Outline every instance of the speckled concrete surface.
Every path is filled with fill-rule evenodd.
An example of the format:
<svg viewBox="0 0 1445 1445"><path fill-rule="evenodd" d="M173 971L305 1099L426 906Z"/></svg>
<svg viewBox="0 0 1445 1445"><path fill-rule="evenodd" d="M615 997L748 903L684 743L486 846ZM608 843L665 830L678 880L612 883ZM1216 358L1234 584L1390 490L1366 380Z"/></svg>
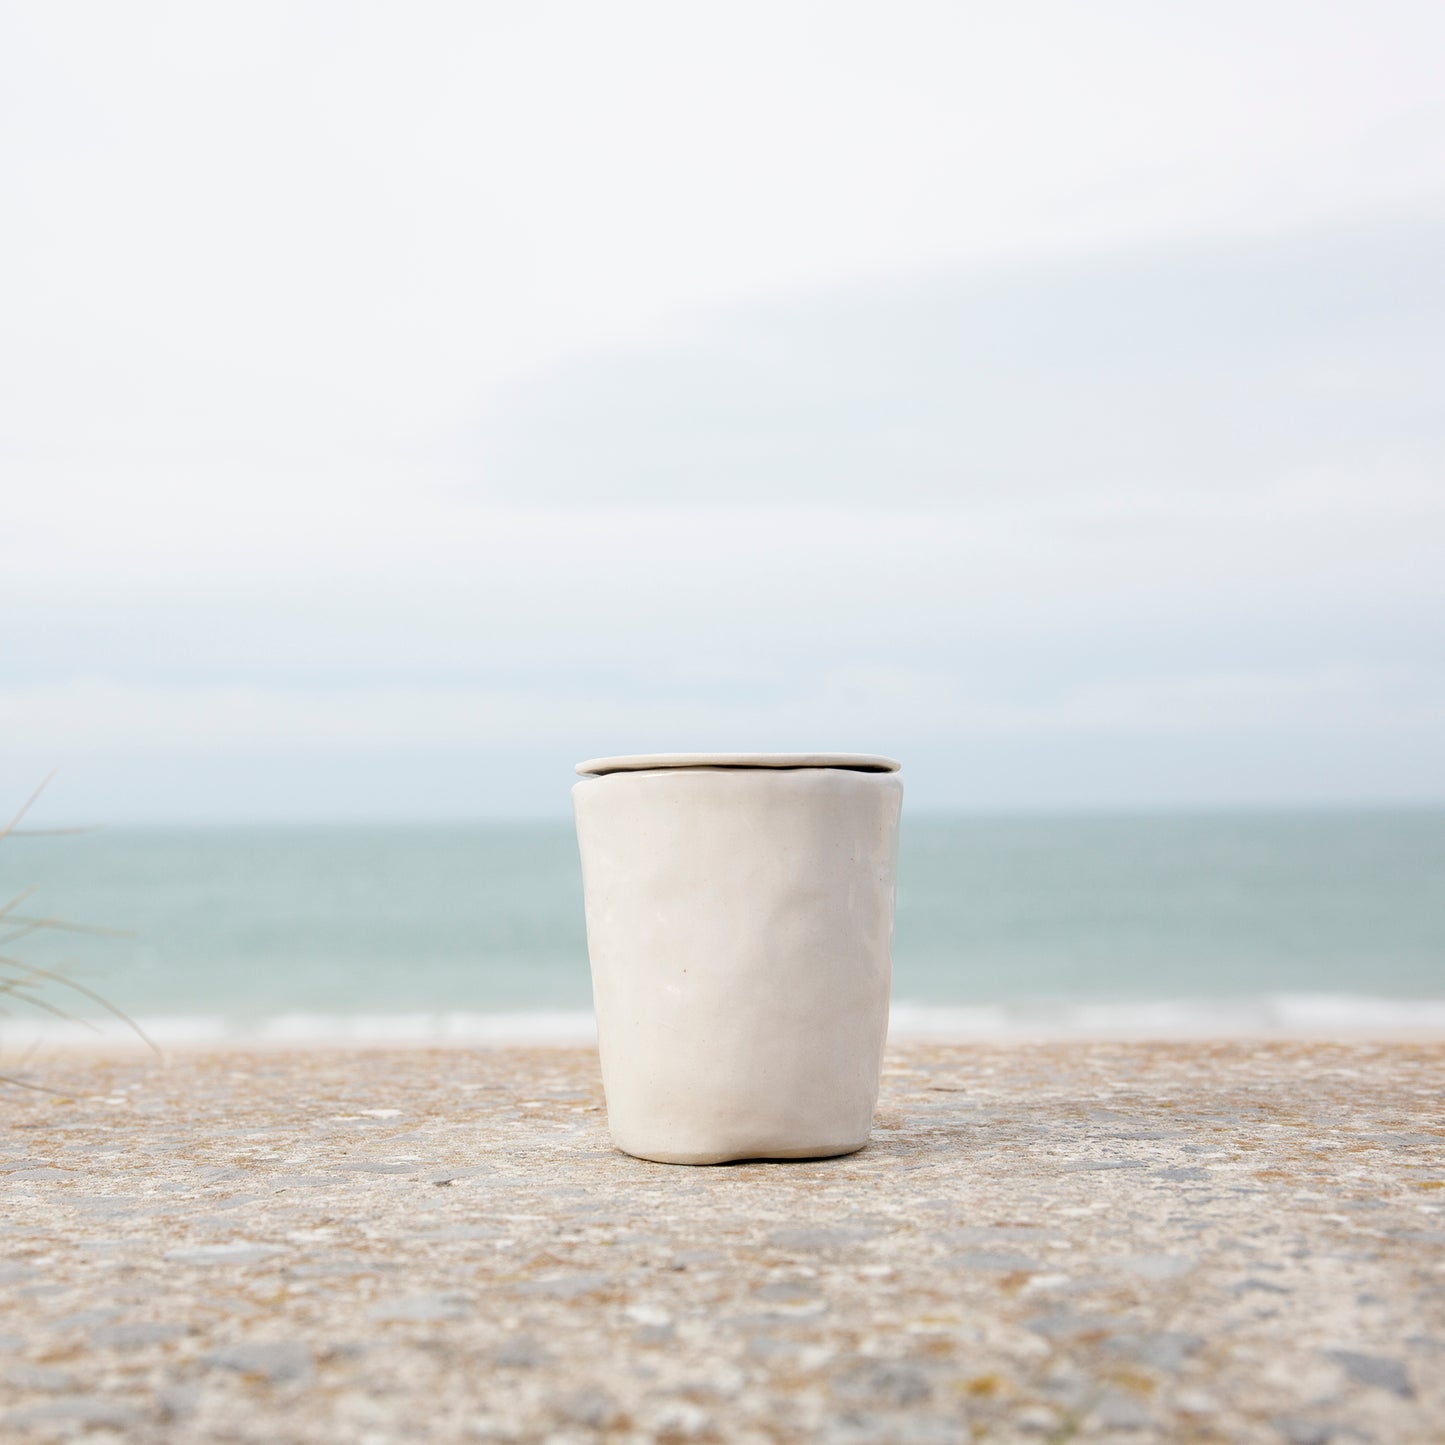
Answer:
<svg viewBox="0 0 1445 1445"><path fill-rule="evenodd" d="M86 1435L149 1441L673 1440L938 1442L984 1440L1400 1442L1445 1440L1445 1045L1096 1044L913 1046L892 1051L873 1145L833 1161L692 1169L641 1163L609 1149L592 1052L552 1049L199 1054L155 1061L53 1056L40 1075L63 1096L6 1090L0 1247L0 1435L19 1440Z"/></svg>

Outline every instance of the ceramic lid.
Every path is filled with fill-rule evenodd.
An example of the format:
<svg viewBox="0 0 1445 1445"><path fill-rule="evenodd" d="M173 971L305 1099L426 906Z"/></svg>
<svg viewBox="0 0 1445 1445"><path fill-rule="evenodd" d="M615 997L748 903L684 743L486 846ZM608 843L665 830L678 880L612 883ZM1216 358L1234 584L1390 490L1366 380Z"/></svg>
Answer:
<svg viewBox="0 0 1445 1445"><path fill-rule="evenodd" d="M871 772L897 772L901 763L888 757L850 753L734 753L673 753L620 756L588 760L577 765L576 772L584 776L630 771L678 768L729 768L778 769L827 768Z"/></svg>

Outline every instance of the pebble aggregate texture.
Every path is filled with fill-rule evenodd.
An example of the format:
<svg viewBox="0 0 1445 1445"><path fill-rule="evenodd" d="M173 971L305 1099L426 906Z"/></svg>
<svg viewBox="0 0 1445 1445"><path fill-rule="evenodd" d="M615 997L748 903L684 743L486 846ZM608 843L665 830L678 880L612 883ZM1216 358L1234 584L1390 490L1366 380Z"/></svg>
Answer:
<svg viewBox="0 0 1445 1445"><path fill-rule="evenodd" d="M595 1053L575 1047L188 1054L169 1060L56 1054L33 1075L61 1094L6 1089L0 1172L0 1438L263 1442L813 1440L829 1442L1114 1441L1416 1442L1445 1439L1445 1044L1065 1044L893 1047L872 1143L859 1155L823 1161L690 1168L638 1162L610 1148Z"/></svg>

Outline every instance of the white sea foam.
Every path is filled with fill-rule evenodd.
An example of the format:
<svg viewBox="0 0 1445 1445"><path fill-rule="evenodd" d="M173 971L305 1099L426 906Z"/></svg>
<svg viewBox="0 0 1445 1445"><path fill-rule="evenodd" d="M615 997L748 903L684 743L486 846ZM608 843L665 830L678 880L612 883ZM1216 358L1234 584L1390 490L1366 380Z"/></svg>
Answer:
<svg viewBox="0 0 1445 1445"><path fill-rule="evenodd" d="M1445 1037L1445 998L1411 999L1335 994L1273 994L1248 997L1117 1001L1031 1001L953 1006L897 1002L892 1008L890 1033L893 1038L952 1040L1066 1039L1359 1038ZM148 1036L161 1048L224 1046L501 1045L515 1043L589 1043L597 1037L590 1010L518 1012L443 1012L328 1014L287 1013L255 1020L217 1015L164 1015L138 1020ZM95 1020L95 1030L48 1020L11 1021L0 1038L0 1061L33 1045L72 1047L141 1045L117 1020Z"/></svg>
<svg viewBox="0 0 1445 1445"><path fill-rule="evenodd" d="M422 1045L592 1042L597 1036L592 1012L559 1010L509 1013L447 1012L328 1014L295 1012L260 1018L227 1017L218 1014L141 1017L136 1021L146 1037L162 1048L244 1045L277 1046L302 1045ZM12 1021L0 1037L0 1054L37 1044L86 1048L98 1045L146 1047L138 1035L116 1019L87 1019L84 1026L46 1020Z"/></svg>
<svg viewBox="0 0 1445 1445"><path fill-rule="evenodd" d="M1417 1036L1445 1036L1445 999L1410 999L1334 994L1272 994L1226 998L1196 997L1156 1000L1031 1001L956 1007L895 1003L889 1029L892 1037L955 1039L1027 1038L1114 1038L1171 1039L1259 1037L1347 1038Z"/></svg>

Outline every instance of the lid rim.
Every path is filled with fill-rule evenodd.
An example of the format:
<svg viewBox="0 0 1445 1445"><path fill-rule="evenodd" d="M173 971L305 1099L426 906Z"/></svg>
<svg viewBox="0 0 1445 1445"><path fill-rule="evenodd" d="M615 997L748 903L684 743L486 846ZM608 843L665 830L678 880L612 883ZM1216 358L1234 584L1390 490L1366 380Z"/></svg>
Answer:
<svg viewBox="0 0 1445 1445"><path fill-rule="evenodd" d="M792 770L814 768L883 773L898 772L902 765L896 760L885 756L856 753L762 753L718 752L714 753L667 753L613 756L590 759L577 764L575 770L581 776L600 776L622 772L680 769Z"/></svg>

